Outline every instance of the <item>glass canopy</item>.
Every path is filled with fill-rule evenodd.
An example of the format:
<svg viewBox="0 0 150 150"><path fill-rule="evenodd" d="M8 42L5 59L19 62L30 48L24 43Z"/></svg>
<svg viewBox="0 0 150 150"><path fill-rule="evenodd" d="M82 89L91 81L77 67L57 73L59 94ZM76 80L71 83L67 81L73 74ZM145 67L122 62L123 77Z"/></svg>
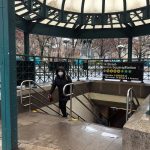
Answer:
<svg viewBox="0 0 150 150"><path fill-rule="evenodd" d="M103 9L102 7L104 3L104 12L107 13L113 12L124 11L124 7L125 3L127 5L126 8L128 10L135 9L137 8L146 6L146 0L105 0L105 4L104 1L102 0L85 0L84 4L84 13L101 13ZM83 1L84 0L65 0L64 6L64 10L67 11L76 12L80 13L81 12L81 8ZM63 1L64 0L46 0L46 5L59 9L61 9ZM38 0L42 3L44 3L44 0Z"/></svg>
<svg viewBox="0 0 150 150"><path fill-rule="evenodd" d="M16 15L30 22L31 23L35 23L53 26L57 27L80 29L92 29L111 28L121 28L134 27L143 25L150 24L150 0L15 0L15 7Z"/></svg>

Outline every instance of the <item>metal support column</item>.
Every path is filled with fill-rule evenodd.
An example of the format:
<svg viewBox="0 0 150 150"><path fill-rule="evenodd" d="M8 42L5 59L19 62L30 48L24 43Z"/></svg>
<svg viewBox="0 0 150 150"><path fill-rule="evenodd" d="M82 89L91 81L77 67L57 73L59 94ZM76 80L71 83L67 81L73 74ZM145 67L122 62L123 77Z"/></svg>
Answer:
<svg viewBox="0 0 150 150"><path fill-rule="evenodd" d="M128 37L128 62L132 62L132 40L133 38L132 37Z"/></svg>
<svg viewBox="0 0 150 150"><path fill-rule="evenodd" d="M29 55L29 33L25 32L24 33L24 53L25 55ZM28 57L26 57L26 60L28 60Z"/></svg>
<svg viewBox="0 0 150 150"><path fill-rule="evenodd" d="M1 110L2 116L1 114L2 120L2 150L17 150L18 146L17 145L17 110L16 89L16 59L15 38L15 15L14 4L14 0L0 0L0 51L0 64L1 84Z"/></svg>

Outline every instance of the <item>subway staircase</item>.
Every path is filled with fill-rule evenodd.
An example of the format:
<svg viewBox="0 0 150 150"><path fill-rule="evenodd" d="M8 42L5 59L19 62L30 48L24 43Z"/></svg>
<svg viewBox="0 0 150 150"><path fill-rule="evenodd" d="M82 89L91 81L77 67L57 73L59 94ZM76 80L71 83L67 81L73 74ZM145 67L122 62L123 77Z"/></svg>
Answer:
<svg viewBox="0 0 150 150"><path fill-rule="evenodd" d="M23 107L27 107L29 111L31 111L48 114L49 115L53 115L62 116L62 114L60 112L59 107L57 102L53 102L53 100L50 104L48 97L47 99L48 92L43 88L34 82L35 81L30 80L26 80L28 81L24 81L22 85L28 83L28 87L22 88L21 89L21 103ZM78 101L79 105L83 105L81 106L88 111L93 118L93 121L96 123L104 125L108 125L107 119L106 117L101 114L101 116L103 116L103 118L100 118L100 117L96 112L94 108L94 104L95 105L84 93L82 96L86 101L85 103L82 101L81 97L77 96L73 97L75 101ZM71 110L70 111L70 107L67 106L67 112L70 116L71 111L72 111L72 116L71 116L73 119L77 119L81 121L88 121L83 117L73 110ZM26 91L26 95L24 97L23 92L24 91ZM85 104L88 103L91 107L89 107ZM39 90L40 88L40 92Z"/></svg>
<svg viewBox="0 0 150 150"><path fill-rule="evenodd" d="M21 94L21 104L30 111L19 115L19 119L18 123L19 127L19 145L20 149L31 150L29 149L36 150L78 150L122 150L122 130L120 129L108 127L106 126L115 126L115 124L121 124L118 119L118 115L123 118L122 116L125 116L124 111L120 112L120 111L112 110L113 120L109 119L102 114L98 115L96 111L86 106L78 96L74 97L76 101L77 101L91 113L94 119L94 123L90 122L86 122L86 119L82 117L74 111L72 111L72 117L63 118L59 111L58 104L51 102L50 104L46 96L47 92L43 88L36 84L32 84L30 83L28 88L22 89L22 91L27 90L26 95ZM88 95L83 94L82 97L84 97L90 105L94 107L95 104L86 96ZM70 108L67 106L67 112L70 113ZM37 91L38 88L41 89L41 92ZM32 93L36 93L36 96ZM125 120L123 119L123 123Z"/></svg>

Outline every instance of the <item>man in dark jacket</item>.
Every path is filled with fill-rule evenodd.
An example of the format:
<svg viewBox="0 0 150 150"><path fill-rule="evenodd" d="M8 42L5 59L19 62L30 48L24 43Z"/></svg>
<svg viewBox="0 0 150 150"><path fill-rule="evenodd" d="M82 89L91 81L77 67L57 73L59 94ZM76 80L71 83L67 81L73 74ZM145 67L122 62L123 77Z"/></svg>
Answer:
<svg viewBox="0 0 150 150"><path fill-rule="evenodd" d="M59 95L59 107L63 115L63 117L67 117L66 106L67 102L70 98L69 96L65 96L63 93L63 87L67 84L72 82L71 78L69 77L71 76L66 75L66 73L64 67L59 67L56 71L56 75L55 79L52 84L52 86L49 93L49 98L51 98L51 96L57 85L58 89ZM67 86L65 93L68 93L66 94L70 93L70 88L71 87Z"/></svg>

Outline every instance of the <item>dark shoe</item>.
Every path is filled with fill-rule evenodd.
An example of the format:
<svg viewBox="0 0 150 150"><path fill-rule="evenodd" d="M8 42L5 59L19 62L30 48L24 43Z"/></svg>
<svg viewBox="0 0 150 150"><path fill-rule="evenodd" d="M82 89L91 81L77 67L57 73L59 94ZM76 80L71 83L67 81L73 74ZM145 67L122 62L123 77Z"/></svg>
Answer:
<svg viewBox="0 0 150 150"><path fill-rule="evenodd" d="M67 112L64 116L63 114L63 117L67 117L68 115L68 113Z"/></svg>

